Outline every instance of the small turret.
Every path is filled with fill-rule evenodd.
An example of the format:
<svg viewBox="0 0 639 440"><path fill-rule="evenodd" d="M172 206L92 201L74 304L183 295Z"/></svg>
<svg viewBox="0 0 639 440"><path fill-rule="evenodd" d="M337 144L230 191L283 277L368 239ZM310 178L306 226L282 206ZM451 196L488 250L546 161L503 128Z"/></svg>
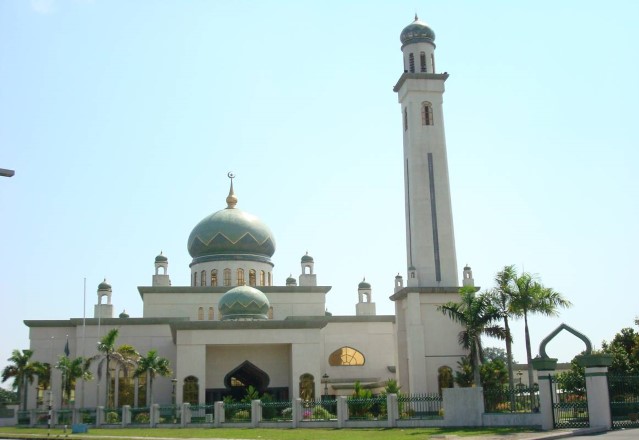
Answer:
<svg viewBox="0 0 639 440"><path fill-rule="evenodd" d="M464 287L474 287L474 280L471 267L467 265L463 268L463 283L462 283Z"/></svg>
<svg viewBox="0 0 639 440"><path fill-rule="evenodd" d="M108 284L105 277L104 281L99 284L97 291L98 301L94 308L94 318L113 318L113 306L111 302L112 292L112 287L109 283ZM104 305L102 302L103 297L106 297L106 302Z"/></svg>
<svg viewBox="0 0 639 440"><path fill-rule="evenodd" d="M301 265L302 273L299 278L299 286L317 286L316 276L314 273L314 259L307 252L301 259Z"/></svg>
<svg viewBox="0 0 639 440"><path fill-rule="evenodd" d="M375 303L372 302L372 291L371 284L367 282L365 278L363 278L362 282L359 283L358 288L358 295L359 301L356 305L356 315L361 316L367 316L376 315L376 308Z"/></svg>
<svg viewBox="0 0 639 440"><path fill-rule="evenodd" d="M404 284L403 277L398 273L395 278L394 294L395 293L396 293L404 288Z"/></svg>
<svg viewBox="0 0 639 440"><path fill-rule="evenodd" d="M152 286L170 286L171 282L168 273L168 258L161 252L155 259L155 273L152 279Z"/></svg>

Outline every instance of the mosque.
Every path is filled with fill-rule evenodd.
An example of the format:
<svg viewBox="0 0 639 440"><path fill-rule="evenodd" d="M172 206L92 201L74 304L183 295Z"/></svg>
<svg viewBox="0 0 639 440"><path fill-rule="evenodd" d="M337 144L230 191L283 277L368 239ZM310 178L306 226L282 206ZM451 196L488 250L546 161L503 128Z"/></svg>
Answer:
<svg viewBox="0 0 639 440"><path fill-rule="evenodd" d="M332 316L326 312L325 299L332 287L320 284L312 255L301 256L299 277L288 277L284 286L273 285L273 256L277 247L273 232L259 218L239 208L241 197L235 194L232 173L228 197L218 205L220 209L200 221L189 234L187 245L190 256L190 286L172 286L168 269L169 259L161 253L155 259L151 285L137 287L143 304L143 317L131 317L123 313L114 318L113 290L106 280L98 286L93 319L26 320L35 361L50 362L45 353L61 353L66 339L71 356L94 355L96 343L109 329L119 328L118 344L130 344L143 354L153 349L170 361L173 377L154 380L155 403L211 403L227 396L242 397L249 385L280 400L296 398L317 399L326 395L351 395L356 380L375 394L382 390L388 379L396 379L406 393L437 393L443 372L451 372L466 353L457 343L460 327L436 309L439 304L458 300L459 288L442 105L447 73L435 72L435 34L431 28L416 17L400 34L403 63L402 73L394 89L401 105L406 228L406 281L398 273L390 299L395 303L395 315L377 315L371 285L364 280L359 285L355 316ZM150 396L146 378L133 378L131 372L115 367L111 374L111 402L115 405L145 406ZM75 386L76 406L92 407L105 404L105 377ZM42 402L43 391L36 380L29 395L28 407L33 408ZM466 266L462 272L463 284L473 286L472 271ZM53 370L51 390L60 390L61 376Z"/></svg>

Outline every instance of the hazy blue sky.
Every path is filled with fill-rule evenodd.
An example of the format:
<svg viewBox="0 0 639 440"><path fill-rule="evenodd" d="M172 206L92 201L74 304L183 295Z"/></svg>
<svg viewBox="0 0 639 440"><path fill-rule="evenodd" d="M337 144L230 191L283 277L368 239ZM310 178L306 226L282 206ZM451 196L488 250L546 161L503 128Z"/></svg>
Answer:
<svg viewBox="0 0 639 440"><path fill-rule="evenodd" d="M543 337L563 321L587 334L597 346L639 315L637 236L639 57L639 1L314 1L0 1L0 167L17 170L13 178L0 178L0 287L3 315L0 325L0 369L13 348L27 348L28 334L23 319L64 319L83 315L83 277L87 279L87 315L92 317L97 285L105 277L113 286L114 309L141 317L142 305L136 286L151 284L154 257L162 250L167 257L173 285L189 284L187 235L203 217L224 207L228 188L227 171L235 171L238 207L261 217L274 231L278 247L274 257L276 285L300 273L299 259L307 250L315 259L319 284L332 286L326 305L333 314L354 314L358 284L365 275L381 315L395 312L390 297L395 275L406 270L400 107L392 88L403 71L399 34L416 12L435 29L437 70L450 72L444 102L458 265L471 264L477 285L490 289L494 274L508 263L540 275L543 282L563 293L575 306L557 318L535 317L530 321L535 354ZM563 335L547 350L564 362L583 349L577 340ZM522 324L516 324L515 360L525 361Z"/></svg>

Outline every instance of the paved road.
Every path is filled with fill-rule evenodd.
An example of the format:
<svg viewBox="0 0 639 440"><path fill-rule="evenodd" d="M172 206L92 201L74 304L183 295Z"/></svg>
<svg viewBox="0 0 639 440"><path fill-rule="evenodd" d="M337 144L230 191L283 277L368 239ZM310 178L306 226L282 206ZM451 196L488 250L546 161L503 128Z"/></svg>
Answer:
<svg viewBox="0 0 639 440"><path fill-rule="evenodd" d="M638 427L633 429L629 429L609 431L605 433L587 436L579 436L571 437L572 439L593 440L639 440L639 431Z"/></svg>

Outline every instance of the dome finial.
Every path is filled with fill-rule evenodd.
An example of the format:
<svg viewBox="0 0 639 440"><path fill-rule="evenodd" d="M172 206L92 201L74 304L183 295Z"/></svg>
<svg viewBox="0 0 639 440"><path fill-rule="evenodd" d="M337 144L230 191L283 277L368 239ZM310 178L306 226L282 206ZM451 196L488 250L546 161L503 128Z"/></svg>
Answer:
<svg viewBox="0 0 639 440"><path fill-rule="evenodd" d="M230 172L226 175L231 179L229 194L226 199L227 205L227 209L231 209L235 207L237 203L238 199L235 195L233 185L233 180L236 176L231 172Z"/></svg>
<svg viewBox="0 0 639 440"><path fill-rule="evenodd" d="M415 19L413 20L418 21L419 20L417 12L415 12Z"/></svg>

